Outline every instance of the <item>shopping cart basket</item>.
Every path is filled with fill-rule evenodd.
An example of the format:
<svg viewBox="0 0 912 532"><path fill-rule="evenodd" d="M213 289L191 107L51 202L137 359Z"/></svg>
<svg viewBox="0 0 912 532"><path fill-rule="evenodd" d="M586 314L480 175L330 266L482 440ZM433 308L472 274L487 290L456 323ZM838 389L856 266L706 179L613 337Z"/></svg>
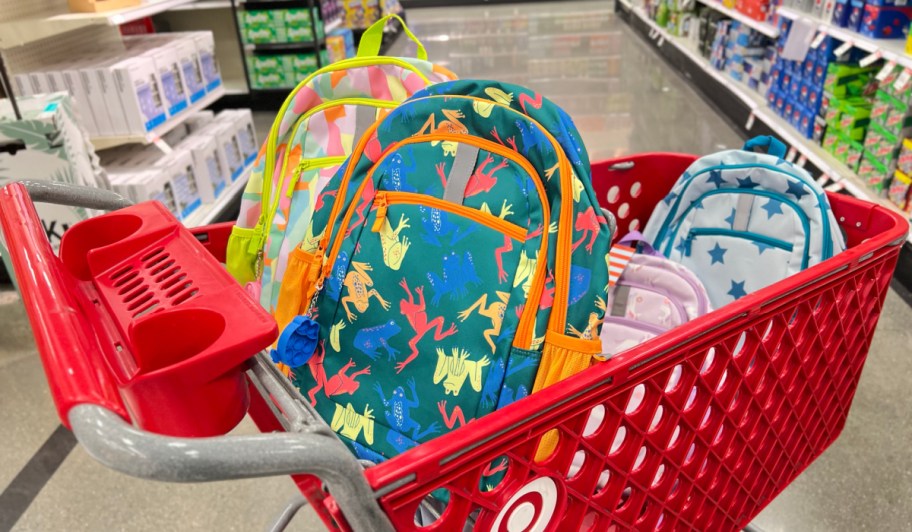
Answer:
<svg viewBox="0 0 912 532"><path fill-rule="evenodd" d="M118 226L107 233L109 241L145 239L114 253L107 247L62 249L60 259L53 256L24 186L16 183L0 190L0 220L60 416L90 453L109 467L147 479L186 482L291 474L327 526L334 530L417 529L416 519L429 530L461 530L467 522L479 530L678 530L735 530L743 527L837 438L843 428L908 223L889 209L831 193L832 207L846 235L849 249L833 258L632 349L571 378L381 464L363 468L262 353L241 364L243 349L268 343L275 331L255 320L234 330L233 344L214 355L207 342L185 345L177 355L167 349L170 340L133 346L125 340L157 311L133 318L142 305L126 312L112 287L125 262L142 269L159 242L144 235L146 203L90 221L95 227ZM621 233L639 228L694 156L648 153L593 165L593 180L599 196L616 215ZM213 263L171 218L168 233L190 251L170 253L176 265L193 270L193 261ZM162 361L144 390L133 389L121 366L148 359ZM195 238L221 261L230 223L194 231ZM179 437L224 432L246 408L264 434L248 436ZM42 190L41 199L82 203L91 208L117 207L110 197L75 198ZM537 441L551 431L559 440L550 456L536 458ZM194 388L217 377L231 382L205 390ZM200 356L209 357L215 367L185 365ZM494 471L503 479L493 485L480 482ZM251 394L237 383L244 371ZM141 221L124 223L123 212ZM86 254L96 267L86 268ZM297 504L279 521L286 522ZM153 216L169 219L161 209ZM218 420L200 423L200 416Z"/></svg>

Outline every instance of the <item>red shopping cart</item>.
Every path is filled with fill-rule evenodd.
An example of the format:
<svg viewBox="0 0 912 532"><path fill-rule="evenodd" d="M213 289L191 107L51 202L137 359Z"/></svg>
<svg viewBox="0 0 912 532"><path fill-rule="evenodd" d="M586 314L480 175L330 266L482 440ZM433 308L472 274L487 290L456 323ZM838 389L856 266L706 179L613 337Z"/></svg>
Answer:
<svg viewBox="0 0 912 532"><path fill-rule="evenodd" d="M116 198L102 193L90 197L14 184L0 190L0 222L61 419L95 458L112 468L143 478L181 482L291 474L330 530L460 530L468 524L479 530L735 530L743 527L837 438L844 425L908 223L885 208L834 193L829 196L850 248L842 254L630 350L573 377L383 463L364 468L262 353L249 358L274 338L274 326L254 307L234 298L240 292L219 269L230 223L189 232L150 203L123 209L72 227L58 257L53 255L30 200L55 200L97 208L121 207ZM621 233L640 227L694 156L648 153L593 165L593 181L604 206L615 213ZM221 435L248 411L264 434L252 436ZM536 456L537 442L548 432L559 441L549 457ZM495 485L479 485L483 475L500 470L504 478ZM276 525L284 525L301 503L293 503ZM180 319L156 317L181 312Z"/></svg>

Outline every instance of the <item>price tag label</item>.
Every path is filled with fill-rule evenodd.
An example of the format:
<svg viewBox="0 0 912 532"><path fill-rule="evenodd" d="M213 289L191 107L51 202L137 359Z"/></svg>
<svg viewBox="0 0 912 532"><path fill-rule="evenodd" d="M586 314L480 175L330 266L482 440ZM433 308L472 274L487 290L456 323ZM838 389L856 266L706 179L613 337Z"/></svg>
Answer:
<svg viewBox="0 0 912 532"><path fill-rule="evenodd" d="M787 161L791 163L794 162L797 155L797 150L793 147L791 147L787 153L786 158Z"/></svg>
<svg viewBox="0 0 912 532"><path fill-rule="evenodd" d="M876 76L877 81L883 81L886 79L896 66L896 62L892 60L888 60L881 69Z"/></svg>
<svg viewBox="0 0 912 532"><path fill-rule="evenodd" d="M859 61L859 65L862 67L866 67L869 66L882 58L882 52L876 51Z"/></svg>
<svg viewBox="0 0 912 532"><path fill-rule="evenodd" d="M893 86L894 90L898 92L905 90L909 83L912 78L912 69L904 68L902 72L897 78L897 79Z"/></svg>
<svg viewBox="0 0 912 532"><path fill-rule="evenodd" d="M796 165L803 168L806 164L807 162L807 158L806 156L802 154L798 159Z"/></svg>
<svg viewBox="0 0 912 532"><path fill-rule="evenodd" d="M665 39L663 35L662 37L660 37L657 43L657 47L661 48L663 45L665 41Z"/></svg>
<svg viewBox="0 0 912 532"><path fill-rule="evenodd" d="M855 44L850 40L843 43L844 44L834 50L835 56L841 56L848 52Z"/></svg>
<svg viewBox="0 0 912 532"><path fill-rule="evenodd" d="M816 180L817 184L823 187L826 183L830 181L830 176L824 173Z"/></svg>
<svg viewBox="0 0 912 532"><path fill-rule="evenodd" d="M813 49L817 49L821 45L827 34L825 30L820 30L817 34L813 41L811 42L810 47Z"/></svg>
<svg viewBox="0 0 912 532"><path fill-rule="evenodd" d="M751 112L745 125L745 129L749 130L753 127L755 120L755 113Z"/></svg>
<svg viewBox="0 0 912 532"><path fill-rule="evenodd" d="M824 190L831 192L837 192L844 189L844 184L840 182L835 182L828 186L824 187Z"/></svg>

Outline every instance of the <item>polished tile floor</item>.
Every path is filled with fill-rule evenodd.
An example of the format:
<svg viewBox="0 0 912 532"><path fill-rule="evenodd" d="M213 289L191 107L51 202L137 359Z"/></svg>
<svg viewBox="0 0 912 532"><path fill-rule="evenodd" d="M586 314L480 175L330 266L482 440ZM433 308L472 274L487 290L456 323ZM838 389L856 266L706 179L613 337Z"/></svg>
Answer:
<svg viewBox="0 0 912 532"><path fill-rule="evenodd" d="M737 146L743 140L709 105L612 13L609 1L518 4L474 8L410 10L409 23L428 46L429 55L464 77L488 77L529 85L561 104L571 114L582 131L593 160L634 152L662 150L701 153ZM754 522L765 531L912 530L912 457L908 442L912 441L912 395L907 392L911 372L912 310L891 290L844 433L831 448ZM106 470L76 446L15 522L16 531L203 530L262 530L295 490L287 478L193 485L174 485L144 482ZM39 477L48 464L32 457L59 426L18 296L7 287L0 293L0 532L13 521L3 511L28 503L29 475ZM304 511L291 530L323 530L322 526L310 511ZM410 53L405 39L400 39L393 51L398 54ZM254 431L251 423L243 423L238 432ZM20 493L7 488L16 476ZM29 464L29 474L19 473Z"/></svg>

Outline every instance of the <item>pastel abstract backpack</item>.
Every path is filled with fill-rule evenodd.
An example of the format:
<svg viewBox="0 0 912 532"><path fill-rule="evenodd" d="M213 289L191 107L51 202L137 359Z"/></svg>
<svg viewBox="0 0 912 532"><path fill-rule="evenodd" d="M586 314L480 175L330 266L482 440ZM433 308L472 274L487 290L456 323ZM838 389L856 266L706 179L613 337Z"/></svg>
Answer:
<svg viewBox="0 0 912 532"><path fill-rule="evenodd" d="M377 462L480 417L589 366L602 349L597 333L604 313L608 277L606 256L612 236L591 187L588 156L568 115L540 95L518 86L484 81L460 81L438 84L413 96L371 129L362 139L349 160L326 187L305 242L291 253L275 316L283 331L273 359L289 367L295 385L361 458Z"/></svg>
<svg viewBox="0 0 912 532"><path fill-rule="evenodd" d="M232 275L258 297L263 307L272 312L277 302L279 285L284 274L288 255L304 238L320 192L352 150L365 131L383 114L413 94L434 83L456 78L451 72L427 61L426 50L403 23L404 32L417 44L417 59L378 56L384 28L390 17L402 21L398 16L390 15L382 19L365 31L356 57L332 64L307 77L292 91L281 108L260 153L242 198L240 214L228 245L227 266Z"/></svg>
<svg viewBox="0 0 912 532"><path fill-rule="evenodd" d="M612 275L619 270L617 281L613 282L607 298L607 309L600 335L605 356L610 357L635 346L709 312L711 308L708 295L701 281L687 268L664 257L641 239L641 234L634 232L621 239L611 250ZM639 252L629 245L639 242Z"/></svg>
<svg viewBox="0 0 912 532"><path fill-rule="evenodd" d="M700 158L689 167L654 211L644 231L645 238L667 257L687 267L701 279L708 293L713 307L717 308L831 257L845 249L844 240L824 192L805 170L785 160L785 145L768 135L749 140L742 150L729 150ZM754 153L755 149L766 149L769 153Z"/></svg>

